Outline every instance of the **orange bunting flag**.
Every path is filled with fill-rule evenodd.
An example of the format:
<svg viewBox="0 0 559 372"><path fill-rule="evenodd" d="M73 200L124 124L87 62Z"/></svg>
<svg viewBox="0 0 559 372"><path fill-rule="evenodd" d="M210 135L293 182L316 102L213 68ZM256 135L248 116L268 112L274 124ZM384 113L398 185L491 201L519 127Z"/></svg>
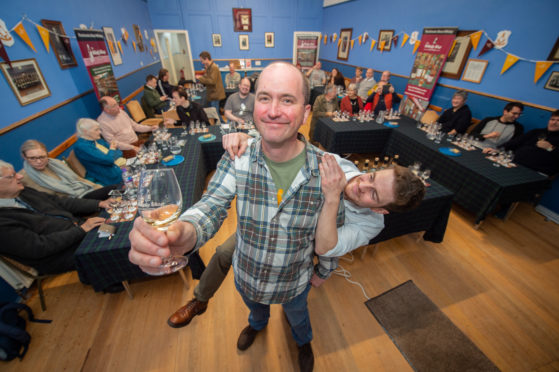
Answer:
<svg viewBox="0 0 559 372"><path fill-rule="evenodd" d="M536 63L534 79L534 83L536 83L549 68L554 62L552 61L537 61Z"/></svg>
<svg viewBox="0 0 559 372"><path fill-rule="evenodd" d="M482 32L483 31L480 31L470 34L471 43L472 43L474 50L476 50L479 42L481 38Z"/></svg>
<svg viewBox="0 0 559 372"><path fill-rule="evenodd" d="M417 50L421 43L421 40L417 40L415 43L414 48L412 54L415 54Z"/></svg>
<svg viewBox="0 0 559 372"><path fill-rule="evenodd" d="M501 71L500 73L501 75L505 72L516 63L519 59L519 58L511 54L507 54L507 56Z"/></svg>
<svg viewBox="0 0 559 372"><path fill-rule="evenodd" d="M403 38L402 42L401 47L403 47L409 38L409 35L406 33L403 34Z"/></svg>
<svg viewBox="0 0 559 372"><path fill-rule="evenodd" d="M371 38L371 42L370 51L374 51L373 50L376 43L376 40L372 39Z"/></svg>
<svg viewBox="0 0 559 372"><path fill-rule="evenodd" d="M47 51L48 53L50 50L50 46L49 42L50 36L49 31L45 28L41 26L37 25L37 29L39 33Z"/></svg>
<svg viewBox="0 0 559 372"><path fill-rule="evenodd" d="M450 57L450 56L452 53L452 52L456 45L456 38L455 41L454 39L451 47L447 56Z"/></svg>
<svg viewBox="0 0 559 372"><path fill-rule="evenodd" d="M117 40L118 49L120 50L120 54L123 54L123 51L120 40L118 42Z"/></svg>
<svg viewBox="0 0 559 372"><path fill-rule="evenodd" d="M112 54L115 54L116 52L115 47L112 41L110 40L108 40L109 48Z"/></svg>
<svg viewBox="0 0 559 372"><path fill-rule="evenodd" d="M324 35L323 41L326 46L327 43L327 37L328 39L327 35Z"/></svg>
<svg viewBox="0 0 559 372"><path fill-rule="evenodd" d="M23 39L26 44L36 52L37 52L28 35L21 21L14 27L14 31Z"/></svg>
<svg viewBox="0 0 559 372"><path fill-rule="evenodd" d="M385 44L385 40L381 40L383 41L380 41L380 49L382 53L384 50Z"/></svg>
<svg viewBox="0 0 559 372"><path fill-rule="evenodd" d="M132 41L132 45L133 45L134 52L136 52L136 45L135 41Z"/></svg>
<svg viewBox="0 0 559 372"><path fill-rule="evenodd" d="M335 42L337 38L337 34L335 32L332 37L333 38L333 42Z"/></svg>
<svg viewBox="0 0 559 372"><path fill-rule="evenodd" d="M359 45L363 44L362 43L362 36L361 34L358 38Z"/></svg>
<svg viewBox="0 0 559 372"><path fill-rule="evenodd" d="M353 49L355 40L351 40L350 49Z"/></svg>

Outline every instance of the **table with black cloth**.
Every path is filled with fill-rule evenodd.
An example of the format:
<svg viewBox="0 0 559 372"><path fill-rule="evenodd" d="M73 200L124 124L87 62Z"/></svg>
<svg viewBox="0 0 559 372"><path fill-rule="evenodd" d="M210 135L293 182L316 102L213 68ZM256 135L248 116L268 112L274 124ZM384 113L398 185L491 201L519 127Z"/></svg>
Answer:
<svg viewBox="0 0 559 372"><path fill-rule="evenodd" d="M409 118L404 117L396 121L400 126L390 129L373 121L364 123L344 122L334 122L330 119L322 118L317 121L314 137L328 151L340 153L350 152L357 153L399 154L401 164L407 165L419 160L425 168L432 169L431 178L435 180L455 193L454 201L475 215L475 223L479 224L486 216L494 211L498 204L506 204L518 201L529 201L549 188L550 182L546 176L522 166L513 168L495 167L479 149L471 151L460 150L462 156L452 157L439 153L439 148L453 146L444 139L439 145L426 138L426 133L416 127L416 122Z"/></svg>
<svg viewBox="0 0 559 372"><path fill-rule="evenodd" d="M97 229L88 232L75 253L76 265L80 276L86 284L91 284L95 291L101 291L116 283L148 276L135 265L129 262L128 255L130 244L128 235L133 226L133 222L116 223L116 230L114 237L110 240L98 237ZM188 140L181 154L186 159L174 168L182 193L183 199L183 211L198 201L202 196L205 184L205 178L209 171L215 168L224 151L221 144L221 135L218 127L210 127L210 133L216 134L216 140L209 142L201 143L197 138L203 134L198 134L179 138ZM194 277L199 277L204 266L197 252L190 255L189 263ZM179 136L183 129L178 128L169 130L175 136ZM158 165L159 168L165 165Z"/></svg>

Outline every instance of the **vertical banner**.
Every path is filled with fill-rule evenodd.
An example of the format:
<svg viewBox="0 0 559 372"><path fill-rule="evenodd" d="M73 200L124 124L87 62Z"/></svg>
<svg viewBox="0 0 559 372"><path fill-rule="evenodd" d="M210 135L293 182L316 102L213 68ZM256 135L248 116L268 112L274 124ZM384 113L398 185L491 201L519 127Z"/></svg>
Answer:
<svg viewBox="0 0 559 372"><path fill-rule="evenodd" d="M314 32L294 32L293 59L293 64L297 65L298 63L305 70L313 67L318 62L320 45L320 41L322 37L320 33Z"/></svg>
<svg viewBox="0 0 559 372"><path fill-rule="evenodd" d="M105 42L104 35L102 30L94 30L74 29L84 62L88 72L98 99L104 96L108 96L112 97L118 102L120 102L120 95L116 81L113 72Z"/></svg>

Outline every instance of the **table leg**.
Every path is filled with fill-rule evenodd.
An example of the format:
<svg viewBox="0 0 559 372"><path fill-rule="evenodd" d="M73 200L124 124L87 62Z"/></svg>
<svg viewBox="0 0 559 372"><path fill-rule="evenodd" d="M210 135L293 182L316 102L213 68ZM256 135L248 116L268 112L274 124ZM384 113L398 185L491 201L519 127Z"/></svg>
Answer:
<svg viewBox="0 0 559 372"><path fill-rule="evenodd" d="M125 290L128 295L130 299L133 299L133 295L131 289L127 280L123 281L122 282L123 287L124 285Z"/></svg>
<svg viewBox="0 0 559 372"><path fill-rule="evenodd" d="M483 223L485 221L483 220L482 220L478 222L474 225L474 229L476 230L480 230L479 229Z"/></svg>
<svg viewBox="0 0 559 372"><path fill-rule="evenodd" d="M518 206L519 204L519 202L513 202L509 207L503 220L505 221L509 221L508 220Z"/></svg>

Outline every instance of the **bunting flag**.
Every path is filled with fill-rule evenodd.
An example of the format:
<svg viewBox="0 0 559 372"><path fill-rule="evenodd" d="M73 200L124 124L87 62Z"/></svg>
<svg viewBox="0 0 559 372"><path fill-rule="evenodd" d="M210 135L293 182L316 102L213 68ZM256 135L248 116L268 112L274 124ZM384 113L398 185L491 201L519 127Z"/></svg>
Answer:
<svg viewBox="0 0 559 372"><path fill-rule="evenodd" d="M133 45L134 52L136 52L136 45L135 41L132 41L132 45Z"/></svg>
<svg viewBox="0 0 559 372"><path fill-rule="evenodd" d="M369 36L367 32L366 32L364 33L363 34L363 43L366 43L369 38Z"/></svg>
<svg viewBox="0 0 559 372"><path fill-rule="evenodd" d="M376 40L372 39L371 38L371 42L370 51L374 51L373 50L376 43Z"/></svg>
<svg viewBox="0 0 559 372"><path fill-rule="evenodd" d="M534 78L534 83L538 83L537 82L541 77L549 68L554 62L552 61L537 61L536 64Z"/></svg>
<svg viewBox="0 0 559 372"><path fill-rule="evenodd" d="M488 39L484 45L482 49L478 55L478 57L484 54L488 51L494 48L494 43L490 40Z"/></svg>
<svg viewBox="0 0 559 372"><path fill-rule="evenodd" d="M409 35L406 33L403 34L403 39L401 45L401 47L403 47L409 38Z"/></svg>
<svg viewBox="0 0 559 372"><path fill-rule="evenodd" d="M327 42L328 36L326 35L324 35L323 41L326 46Z"/></svg>
<svg viewBox="0 0 559 372"><path fill-rule="evenodd" d="M12 67L11 62L8 55L1 38L0 39L0 57L6 62L7 62L10 67L11 69Z"/></svg>
<svg viewBox="0 0 559 372"><path fill-rule="evenodd" d="M49 43L50 35L49 30L41 26L37 25L37 29L39 33L47 51L48 53L50 50L50 45Z"/></svg>
<svg viewBox="0 0 559 372"><path fill-rule="evenodd" d="M380 46L381 54L384 50L385 44L385 40L381 40L383 41L380 41L379 48Z"/></svg>
<svg viewBox="0 0 559 372"><path fill-rule="evenodd" d="M399 39L399 35L397 35L392 38L392 44L395 46L393 47L397 47L397 44Z"/></svg>
<svg viewBox="0 0 559 372"><path fill-rule="evenodd" d="M121 29L122 36L122 40L126 43L127 43L129 36L128 32L127 31L123 26Z"/></svg>
<svg viewBox="0 0 559 372"><path fill-rule="evenodd" d="M351 40L350 47L350 49L353 49L355 40Z"/></svg>
<svg viewBox="0 0 559 372"><path fill-rule="evenodd" d="M153 38L151 38L150 40L150 44L154 50L156 47L155 39Z"/></svg>
<svg viewBox="0 0 559 372"><path fill-rule="evenodd" d="M482 31L480 31L470 34L471 43L472 43L474 50L477 50L477 47L482 35Z"/></svg>
<svg viewBox="0 0 559 372"><path fill-rule="evenodd" d="M333 41L334 43L337 39L337 35L335 32L333 35Z"/></svg>
<svg viewBox="0 0 559 372"><path fill-rule="evenodd" d="M448 54L447 57L450 57L451 53L452 55L452 51L453 51L456 44L456 38L453 42Z"/></svg>
<svg viewBox="0 0 559 372"><path fill-rule="evenodd" d="M363 44L362 43L362 38L363 38L361 34L358 38L359 45Z"/></svg>
<svg viewBox="0 0 559 372"><path fill-rule="evenodd" d="M115 46L114 45L112 41L110 40L108 40L108 42L109 48L112 54L116 54Z"/></svg>
<svg viewBox="0 0 559 372"><path fill-rule="evenodd" d="M117 44L120 51L120 54L123 54L123 51L122 46L120 41L121 40L117 41Z"/></svg>
<svg viewBox="0 0 559 372"><path fill-rule="evenodd" d="M333 43L333 35L330 35L330 42Z"/></svg>
<svg viewBox="0 0 559 372"><path fill-rule="evenodd" d="M506 59L504 63L500 74L502 75L505 72L516 63L519 59L519 58L511 54L507 54L507 55Z"/></svg>
<svg viewBox="0 0 559 372"><path fill-rule="evenodd" d="M417 40L415 43L414 48L412 54L415 54L417 50L421 43L421 40Z"/></svg>
<svg viewBox="0 0 559 372"><path fill-rule="evenodd" d="M21 21L14 27L14 31L23 39L26 44L36 52L37 52L28 35Z"/></svg>

